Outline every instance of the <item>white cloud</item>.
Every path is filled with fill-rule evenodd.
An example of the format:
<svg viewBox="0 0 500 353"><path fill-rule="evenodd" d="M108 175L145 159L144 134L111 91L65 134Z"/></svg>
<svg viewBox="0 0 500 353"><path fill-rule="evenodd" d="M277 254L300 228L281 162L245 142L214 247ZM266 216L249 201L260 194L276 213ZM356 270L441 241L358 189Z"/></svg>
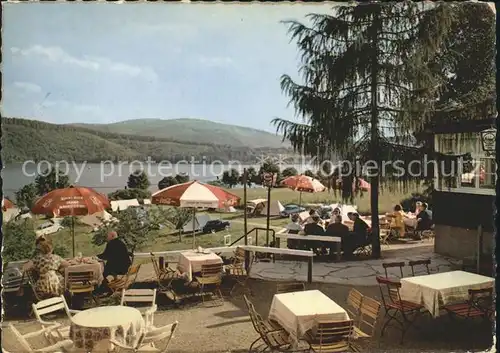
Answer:
<svg viewBox="0 0 500 353"><path fill-rule="evenodd" d="M158 77L155 71L149 67L135 66L120 62L113 61L107 58L90 56L84 55L83 58L78 58L71 55L59 47L44 47L39 45L35 45L29 48L25 49L14 47L10 49L12 54L24 56L37 56L42 57L52 62L66 64L80 67L81 68L94 71L108 71L126 75L132 77L142 78L151 81L156 81Z"/></svg>
<svg viewBox="0 0 500 353"><path fill-rule="evenodd" d="M28 82L24 82L18 81L19 82L14 82L13 86L24 91L32 93L40 93L42 90L40 86L36 84Z"/></svg>
<svg viewBox="0 0 500 353"><path fill-rule="evenodd" d="M202 56L200 57L199 58L199 63L205 66L210 67L222 67L233 66L234 64L232 58L228 57L210 57Z"/></svg>

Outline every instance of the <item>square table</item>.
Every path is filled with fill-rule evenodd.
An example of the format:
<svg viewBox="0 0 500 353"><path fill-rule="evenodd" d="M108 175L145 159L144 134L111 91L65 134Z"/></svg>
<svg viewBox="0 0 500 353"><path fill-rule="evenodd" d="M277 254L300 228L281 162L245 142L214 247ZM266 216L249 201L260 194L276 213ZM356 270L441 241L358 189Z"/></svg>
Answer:
<svg viewBox="0 0 500 353"><path fill-rule="evenodd" d="M207 253L192 251L181 252L179 259L178 266L179 271L186 274L189 281L193 281L193 273L201 272L202 265L223 264L222 258L216 254L211 252Z"/></svg>
<svg viewBox="0 0 500 353"><path fill-rule="evenodd" d="M418 304L423 304L426 309L431 313L434 318L440 316L440 305L446 305L454 302L465 301L469 298L468 289L480 289L492 287L494 284L494 278L484 276L472 273L461 271L451 271L442 273L406 278L402 278L400 291L401 299L407 301Z"/></svg>
<svg viewBox="0 0 500 353"><path fill-rule="evenodd" d="M270 307L269 318L276 321L290 334L291 339L296 346L299 338L303 337L305 333L316 326L319 321L340 321L349 320L349 316L345 309L340 306L320 291L318 290L305 291L277 294L274 297Z"/></svg>

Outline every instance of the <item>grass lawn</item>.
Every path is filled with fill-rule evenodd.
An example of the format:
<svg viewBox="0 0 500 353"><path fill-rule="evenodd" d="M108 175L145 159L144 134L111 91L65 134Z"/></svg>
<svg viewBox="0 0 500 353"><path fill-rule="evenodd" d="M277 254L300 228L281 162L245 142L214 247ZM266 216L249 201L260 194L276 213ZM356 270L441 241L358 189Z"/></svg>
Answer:
<svg viewBox="0 0 500 353"><path fill-rule="evenodd" d="M229 231L221 231L214 234L196 234L196 245L206 248L224 246L224 235L231 234L231 243L242 236L244 231L243 212L239 211L234 213L226 213L210 212L211 219L226 219L232 224ZM166 229L150 232L148 242L135 251L138 252L161 251L191 249L193 245L192 233L183 234L179 242L179 234L170 229ZM104 250L104 246L98 247L91 244L93 234L90 227L78 224L75 228L76 253L80 252L85 256L92 256L100 253ZM408 197L409 193L381 193L379 197L380 213L385 213L391 210L393 206ZM302 204L315 203L334 203L340 201L339 196L332 193L325 192L312 194L302 193ZM285 205L289 203L298 203L298 193L285 188L272 189L271 200L278 200ZM72 247L70 228L65 228L51 236L55 244L64 245L68 250L70 256ZM360 213L370 213L370 197L366 192L362 197L354 199ZM248 188L247 193L247 199L267 198L267 191L263 188ZM258 227L266 228L266 217L253 217L248 219L248 230ZM289 222L288 218L272 218L269 225L277 231ZM259 244L265 243L265 231L259 231ZM47 221L41 218L35 218L35 227ZM243 197L243 189L234 189L230 191ZM255 237L255 231L251 236Z"/></svg>
<svg viewBox="0 0 500 353"><path fill-rule="evenodd" d="M391 211L395 204L399 203L403 199L409 196L411 192L402 193L400 192L384 192L379 194L379 209L380 213L385 213ZM302 205L322 203L327 204L336 203L341 201L340 194L335 195L332 190L329 194L327 191L319 193L302 193ZM271 200L278 200L284 205L291 203L299 204L299 193L286 188L276 188L271 191ZM370 197L369 192L365 192L362 197L355 197L354 204L358 206L358 211L361 213L370 213ZM267 199L267 189L259 187L247 188L247 200L257 199L262 198ZM243 189L231 189L229 191L243 198ZM416 193L418 190L414 190Z"/></svg>

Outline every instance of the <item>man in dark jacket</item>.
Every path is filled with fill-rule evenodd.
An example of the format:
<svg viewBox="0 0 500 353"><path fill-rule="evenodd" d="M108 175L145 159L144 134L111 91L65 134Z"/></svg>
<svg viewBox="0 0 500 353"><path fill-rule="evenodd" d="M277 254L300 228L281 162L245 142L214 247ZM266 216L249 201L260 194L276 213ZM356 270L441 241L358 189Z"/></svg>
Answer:
<svg viewBox="0 0 500 353"><path fill-rule="evenodd" d="M349 229L346 225L342 224L342 216L338 213L333 220L334 222L329 224L325 232L325 236L337 237L341 237L341 248L345 253L349 246L349 242L350 234ZM334 248L330 245L330 255L332 258L335 251Z"/></svg>
<svg viewBox="0 0 500 353"><path fill-rule="evenodd" d="M319 224L320 220L321 220L319 216L315 214L316 215L313 215L311 220L312 222L305 225L304 230L306 236L309 235L321 236L324 235L324 230L323 226ZM321 247L321 242L309 241L310 242L305 242L303 243L308 244L307 248L312 248L318 255L320 254L318 250L317 249Z"/></svg>
<svg viewBox="0 0 500 353"><path fill-rule="evenodd" d="M127 273L130 266L131 262L130 256L126 246L118 237L117 233L114 231L108 233L107 244L103 253L96 256L99 258L106 261L103 274L104 280L106 283L106 277L111 275L112 276L123 275Z"/></svg>
<svg viewBox="0 0 500 353"><path fill-rule="evenodd" d="M367 223L361 219L358 213L348 213L348 216L351 221L353 221L353 231L349 237L349 241L345 243L347 248L344 248L344 255L347 257L351 257L354 251L359 247L364 244L367 240L369 227Z"/></svg>

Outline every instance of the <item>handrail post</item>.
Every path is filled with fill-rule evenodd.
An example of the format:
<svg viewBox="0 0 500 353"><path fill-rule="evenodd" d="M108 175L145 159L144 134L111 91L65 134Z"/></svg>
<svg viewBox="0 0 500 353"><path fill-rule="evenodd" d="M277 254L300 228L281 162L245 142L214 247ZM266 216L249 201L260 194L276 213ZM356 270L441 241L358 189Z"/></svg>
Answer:
<svg viewBox="0 0 500 353"><path fill-rule="evenodd" d="M311 255L308 259L308 269L307 280L308 284L311 284L312 282L312 274L313 262L313 258Z"/></svg>

